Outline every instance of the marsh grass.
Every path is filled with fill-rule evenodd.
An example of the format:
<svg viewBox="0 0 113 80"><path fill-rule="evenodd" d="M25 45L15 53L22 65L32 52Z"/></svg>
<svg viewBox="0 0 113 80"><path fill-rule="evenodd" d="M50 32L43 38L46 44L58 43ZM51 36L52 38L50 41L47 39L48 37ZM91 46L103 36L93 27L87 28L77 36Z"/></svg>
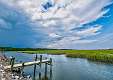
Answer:
<svg viewBox="0 0 113 80"><path fill-rule="evenodd" d="M67 57L76 58L85 58L89 60L97 61L104 62L113 63L113 50L54 50L50 49L52 50L48 49L50 50L43 50L29 51L18 51L20 52L32 54L48 54L59 55L63 54L67 56Z"/></svg>

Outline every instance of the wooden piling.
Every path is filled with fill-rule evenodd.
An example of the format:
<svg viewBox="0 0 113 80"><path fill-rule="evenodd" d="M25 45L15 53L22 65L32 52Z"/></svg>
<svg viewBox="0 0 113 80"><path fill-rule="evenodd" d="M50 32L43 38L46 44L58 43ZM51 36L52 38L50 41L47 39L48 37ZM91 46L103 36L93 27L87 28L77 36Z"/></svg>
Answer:
<svg viewBox="0 0 113 80"><path fill-rule="evenodd" d="M41 72L42 71L40 71L38 77L39 75L39 80L46 79L44 80L48 80L49 79L47 75L49 74L47 74L48 72L48 65L50 65L50 80L52 80L52 58L48 59L44 59L43 61L43 57L41 54L40 57L39 61L37 60L38 58L36 53L35 60L36 61L28 62L21 63L23 62L15 64L14 65L15 61L15 59L13 56L10 61L10 65L4 67L4 69L7 69L5 70L10 69L11 69L11 72L13 72L14 68L18 68L19 69L20 67L20 74L23 75L23 71L24 67L34 65L34 71L33 76L33 80L36 80L35 76L36 78L36 66L39 65L40 66L40 70L41 70L41 65L44 64L45 64L44 68L45 66L45 71L44 76L42 79Z"/></svg>
<svg viewBox="0 0 113 80"><path fill-rule="evenodd" d="M12 63L12 56L10 59L10 66Z"/></svg>
<svg viewBox="0 0 113 80"><path fill-rule="evenodd" d="M52 66L52 58L50 58L50 66Z"/></svg>
<svg viewBox="0 0 113 80"><path fill-rule="evenodd" d="M36 64L34 64L34 69L33 80L35 80L36 72Z"/></svg>
<svg viewBox="0 0 113 80"><path fill-rule="evenodd" d="M43 58L41 54L40 56L40 62L39 67L40 65L40 71L41 69L42 58ZM43 80L41 78L41 72L39 72L39 80Z"/></svg>
<svg viewBox="0 0 113 80"><path fill-rule="evenodd" d="M24 63L23 61L21 69L21 75L23 75Z"/></svg>
<svg viewBox="0 0 113 80"><path fill-rule="evenodd" d="M47 65L49 64L45 63L45 75L44 75L46 80L47 77L47 70L48 66Z"/></svg>
<svg viewBox="0 0 113 80"><path fill-rule="evenodd" d="M50 80L52 80L53 72L52 71L52 67L50 67Z"/></svg>
<svg viewBox="0 0 113 80"><path fill-rule="evenodd" d="M41 69L42 58L43 58L41 54L40 56L40 65L39 65Z"/></svg>
<svg viewBox="0 0 113 80"><path fill-rule="evenodd" d="M13 57L12 56L11 67L11 73L13 71L13 67L15 62L15 58Z"/></svg>
<svg viewBox="0 0 113 80"><path fill-rule="evenodd" d="M36 72L36 64L34 64L34 69L33 80L35 80ZM35 60L36 62L37 60L37 55L36 53Z"/></svg>
<svg viewBox="0 0 113 80"><path fill-rule="evenodd" d="M50 58L50 80L52 80L52 58Z"/></svg>

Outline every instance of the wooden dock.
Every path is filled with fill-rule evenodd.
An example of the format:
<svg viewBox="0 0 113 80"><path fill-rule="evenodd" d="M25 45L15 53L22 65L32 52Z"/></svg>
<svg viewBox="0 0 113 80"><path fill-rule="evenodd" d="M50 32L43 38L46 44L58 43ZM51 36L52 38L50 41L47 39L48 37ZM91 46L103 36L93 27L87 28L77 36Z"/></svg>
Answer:
<svg viewBox="0 0 113 80"><path fill-rule="evenodd" d="M47 77L47 73L48 69L47 69L49 64L50 68L49 67L50 70L50 79L52 76L52 58L47 59L46 56L44 59L41 54L39 58L37 55L37 53L34 59L36 60L29 62L24 62L16 63L15 61L15 57L13 57L13 56L8 59L9 63L9 65L4 66L4 69L12 72L12 73L16 73L22 76L25 75L23 73L25 72L23 71L24 67L25 67L33 65L34 67L33 72L34 70L33 76L33 80L37 80L36 77L36 72L37 66L38 64L40 69L41 69L41 65L44 64L45 68L44 68L45 70L44 79L48 78ZM38 77L39 75L39 80L42 80L43 79L41 75L42 72L40 70Z"/></svg>
<svg viewBox="0 0 113 80"><path fill-rule="evenodd" d="M36 64L38 64L47 63L51 61L48 59L40 61L38 61L26 62L25 61L24 66L30 66ZM22 67L23 65L23 63L17 63L19 64L14 64L13 67L14 68ZM11 69L11 65L9 65L7 66L3 67L6 69Z"/></svg>

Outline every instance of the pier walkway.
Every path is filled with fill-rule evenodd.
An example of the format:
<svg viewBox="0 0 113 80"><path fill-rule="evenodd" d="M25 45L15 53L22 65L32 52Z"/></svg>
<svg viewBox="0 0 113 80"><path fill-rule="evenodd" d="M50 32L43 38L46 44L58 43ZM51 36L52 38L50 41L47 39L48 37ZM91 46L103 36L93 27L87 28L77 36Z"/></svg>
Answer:
<svg viewBox="0 0 113 80"><path fill-rule="evenodd" d="M13 68L16 68L24 66L29 66L37 64L48 63L51 61L48 59L45 60L39 61L35 61L22 63L15 64L14 63ZM3 67L6 69L11 69L11 65L9 65L7 66Z"/></svg>

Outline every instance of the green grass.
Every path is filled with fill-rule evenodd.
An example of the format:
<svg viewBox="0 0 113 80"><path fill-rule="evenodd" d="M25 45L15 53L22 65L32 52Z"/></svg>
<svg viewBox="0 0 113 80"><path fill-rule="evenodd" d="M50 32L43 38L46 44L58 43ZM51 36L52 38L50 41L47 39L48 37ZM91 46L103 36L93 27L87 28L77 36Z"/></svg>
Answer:
<svg viewBox="0 0 113 80"><path fill-rule="evenodd" d="M104 62L113 63L113 50L38 50L34 51L21 51L19 52L34 54L43 54L43 53L47 54L51 54L55 55L58 54L56 55L64 54L68 57L75 58L85 58L89 60L98 61Z"/></svg>

